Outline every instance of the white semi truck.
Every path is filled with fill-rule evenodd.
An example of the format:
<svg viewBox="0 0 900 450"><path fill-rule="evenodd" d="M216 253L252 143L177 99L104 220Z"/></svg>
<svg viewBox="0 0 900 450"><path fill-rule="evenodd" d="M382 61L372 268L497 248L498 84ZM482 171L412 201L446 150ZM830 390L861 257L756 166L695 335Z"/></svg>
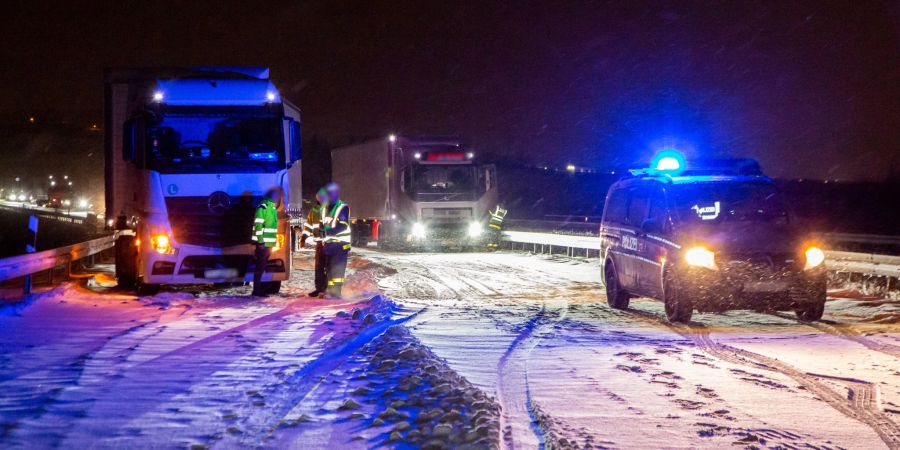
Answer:
<svg viewBox="0 0 900 450"><path fill-rule="evenodd" d="M341 185L342 199L350 204L353 244L365 246L369 241L376 241L381 248L413 247L417 248L480 247L491 237L488 228L489 211L498 204L496 172L493 165L478 165L474 154L458 138L427 136L390 136L332 150L332 178Z"/></svg>
<svg viewBox="0 0 900 450"><path fill-rule="evenodd" d="M268 292L277 292L281 282L289 277L291 265L287 211L299 210L301 199L301 139L299 110L280 96L265 68L233 67L209 67L205 68L108 70L105 75L105 139L106 217L119 236L116 242L116 274L119 284L152 294L162 284L231 283L251 281L255 262L251 239L255 210L266 190L281 189L285 199L279 208L278 244L269 260L264 278Z"/></svg>

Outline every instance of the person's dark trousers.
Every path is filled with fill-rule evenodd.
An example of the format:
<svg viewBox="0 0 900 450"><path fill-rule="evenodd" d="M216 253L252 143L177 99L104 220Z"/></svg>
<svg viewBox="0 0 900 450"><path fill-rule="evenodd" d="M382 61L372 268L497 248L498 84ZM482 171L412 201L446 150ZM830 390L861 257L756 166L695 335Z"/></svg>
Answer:
<svg viewBox="0 0 900 450"><path fill-rule="evenodd" d="M267 295L261 285L262 277L265 272L266 267L271 254L271 249L262 244L257 244L255 251L255 267L253 281L253 290L252 295L260 296Z"/></svg>
<svg viewBox="0 0 900 450"><path fill-rule="evenodd" d="M315 248L315 290L320 293L325 293L327 285L326 268L326 261L324 249L324 244L318 241Z"/></svg>
<svg viewBox="0 0 900 450"><path fill-rule="evenodd" d="M350 244L336 243L327 243L324 247L327 284L326 293L334 297L340 297L342 289L350 247Z"/></svg>

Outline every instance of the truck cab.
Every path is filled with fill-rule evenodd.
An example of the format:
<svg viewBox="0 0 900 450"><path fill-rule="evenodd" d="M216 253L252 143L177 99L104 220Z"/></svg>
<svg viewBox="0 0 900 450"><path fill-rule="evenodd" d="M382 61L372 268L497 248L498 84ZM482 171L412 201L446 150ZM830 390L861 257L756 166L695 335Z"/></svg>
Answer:
<svg viewBox="0 0 900 450"><path fill-rule="evenodd" d="M287 210L300 201L300 111L282 98L268 77L268 68L203 68L199 69L128 70L108 72L106 89L107 105L107 203L106 216L118 233L116 270L121 285L133 285L151 293L162 284L225 283L251 281L254 261L251 234L255 210L267 190L282 190L284 201L279 207L279 239L263 278L273 293L290 274L290 252Z"/></svg>
<svg viewBox="0 0 900 450"><path fill-rule="evenodd" d="M398 199L398 210L406 225L397 238L408 243L435 247L458 246L481 246L487 237L488 210L497 204L496 172L493 166L476 164L474 152L464 149L459 142L430 142L413 144L402 150L407 163L400 174L400 195Z"/></svg>
<svg viewBox="0 0 900 450"><path fill-rule="evenodd" d="M770 310L794 310L801 320L819 320L823 314L825 301L825 275L824 254L800 229L788 202L753 160L732 160L687 164L678 155L657 159L650 169L633 170L633 175L612 185L607 195L601 226L601 258L608 303L615 308L627 308L630 298L640 296L663 300L669 321L689 322L693 311L723 311L735 309Z"/></svg>

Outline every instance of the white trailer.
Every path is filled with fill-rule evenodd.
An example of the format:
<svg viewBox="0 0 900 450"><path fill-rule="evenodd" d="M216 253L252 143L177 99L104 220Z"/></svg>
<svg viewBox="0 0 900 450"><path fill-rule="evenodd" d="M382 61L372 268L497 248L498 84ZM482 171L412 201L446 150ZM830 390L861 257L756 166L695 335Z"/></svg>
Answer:
<svg viewBox="0 0 900 450"><path fill-rule="evenodd" d="M428 248L461 247L480 247L490 238L487 225L489 211L497 205L497 191L496 172L492 165L478 165L473 152L465 147L458 138L420 136L416 137L391 135L386 137L332 150L332 167L333 179L340 184L343 198L350 206L354 244L364 246L370 241L376 241L380 247L410 246Z"/></svg>
<svg viewBox="0 0 900 450"><path fill-rule="evenodd" d="M155 291L160 284L228 283L252 280L255 250L250 240L255 209L268 189L282 189L286 201L280 206L279 245L273 252L263 279L273 293L290 274L291 265L287 211L301 209L300 110L282 98L270 80L267 68L231 67L210 67L187 69L139 69L106 71L105 84L106 214L109 226L120 232L116 245L116 272L120 285L132 285L144 291Z"/></svg>

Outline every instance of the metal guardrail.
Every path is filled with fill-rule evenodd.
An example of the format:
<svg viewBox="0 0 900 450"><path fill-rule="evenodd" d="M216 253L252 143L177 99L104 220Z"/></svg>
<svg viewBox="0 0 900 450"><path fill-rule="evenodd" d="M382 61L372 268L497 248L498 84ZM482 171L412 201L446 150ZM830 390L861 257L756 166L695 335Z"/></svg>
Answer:
<svg viewBox="0 0 900 450"><path fill-rule="evenodd" d="M0 259L0 282L2 282L62 266L113 247L117 236L111 235L72 245L33 253L4 258Z"/></svg>
<svg viewBox="0 0 900 450"><path fill-rule="evenodd" d="M575 255L575 249L584 250L583 255L587 257L591 256L594 250L599 257L600 241L598 236L567 234L555 232L512 231L503 231L501 241L509 243L515 250L515 244L521 244L521 249L536 252L554 254L554 247L563 248L566 255ZM900 278L900 256L896 256L840 251L826 251L826 264L830 272L862 274L896 278ZM832 238L845 235L831 234ZM860 238L865 235L850 235ZM562 254L562 250L555 253Z"/></svg>
<svg viewBox="0 0 900 450"><path fill-rule="evenodd" d="M98 220L96 215L90 214L85 214L84 216L68 213L61 211L50 211L46 209L38 208L26 205L18 206L14 206L7 204L0 203L0 209L17 213L34 215L40 218L48 219L60 222L95 227L102 226L102 222Z"/></svg>

